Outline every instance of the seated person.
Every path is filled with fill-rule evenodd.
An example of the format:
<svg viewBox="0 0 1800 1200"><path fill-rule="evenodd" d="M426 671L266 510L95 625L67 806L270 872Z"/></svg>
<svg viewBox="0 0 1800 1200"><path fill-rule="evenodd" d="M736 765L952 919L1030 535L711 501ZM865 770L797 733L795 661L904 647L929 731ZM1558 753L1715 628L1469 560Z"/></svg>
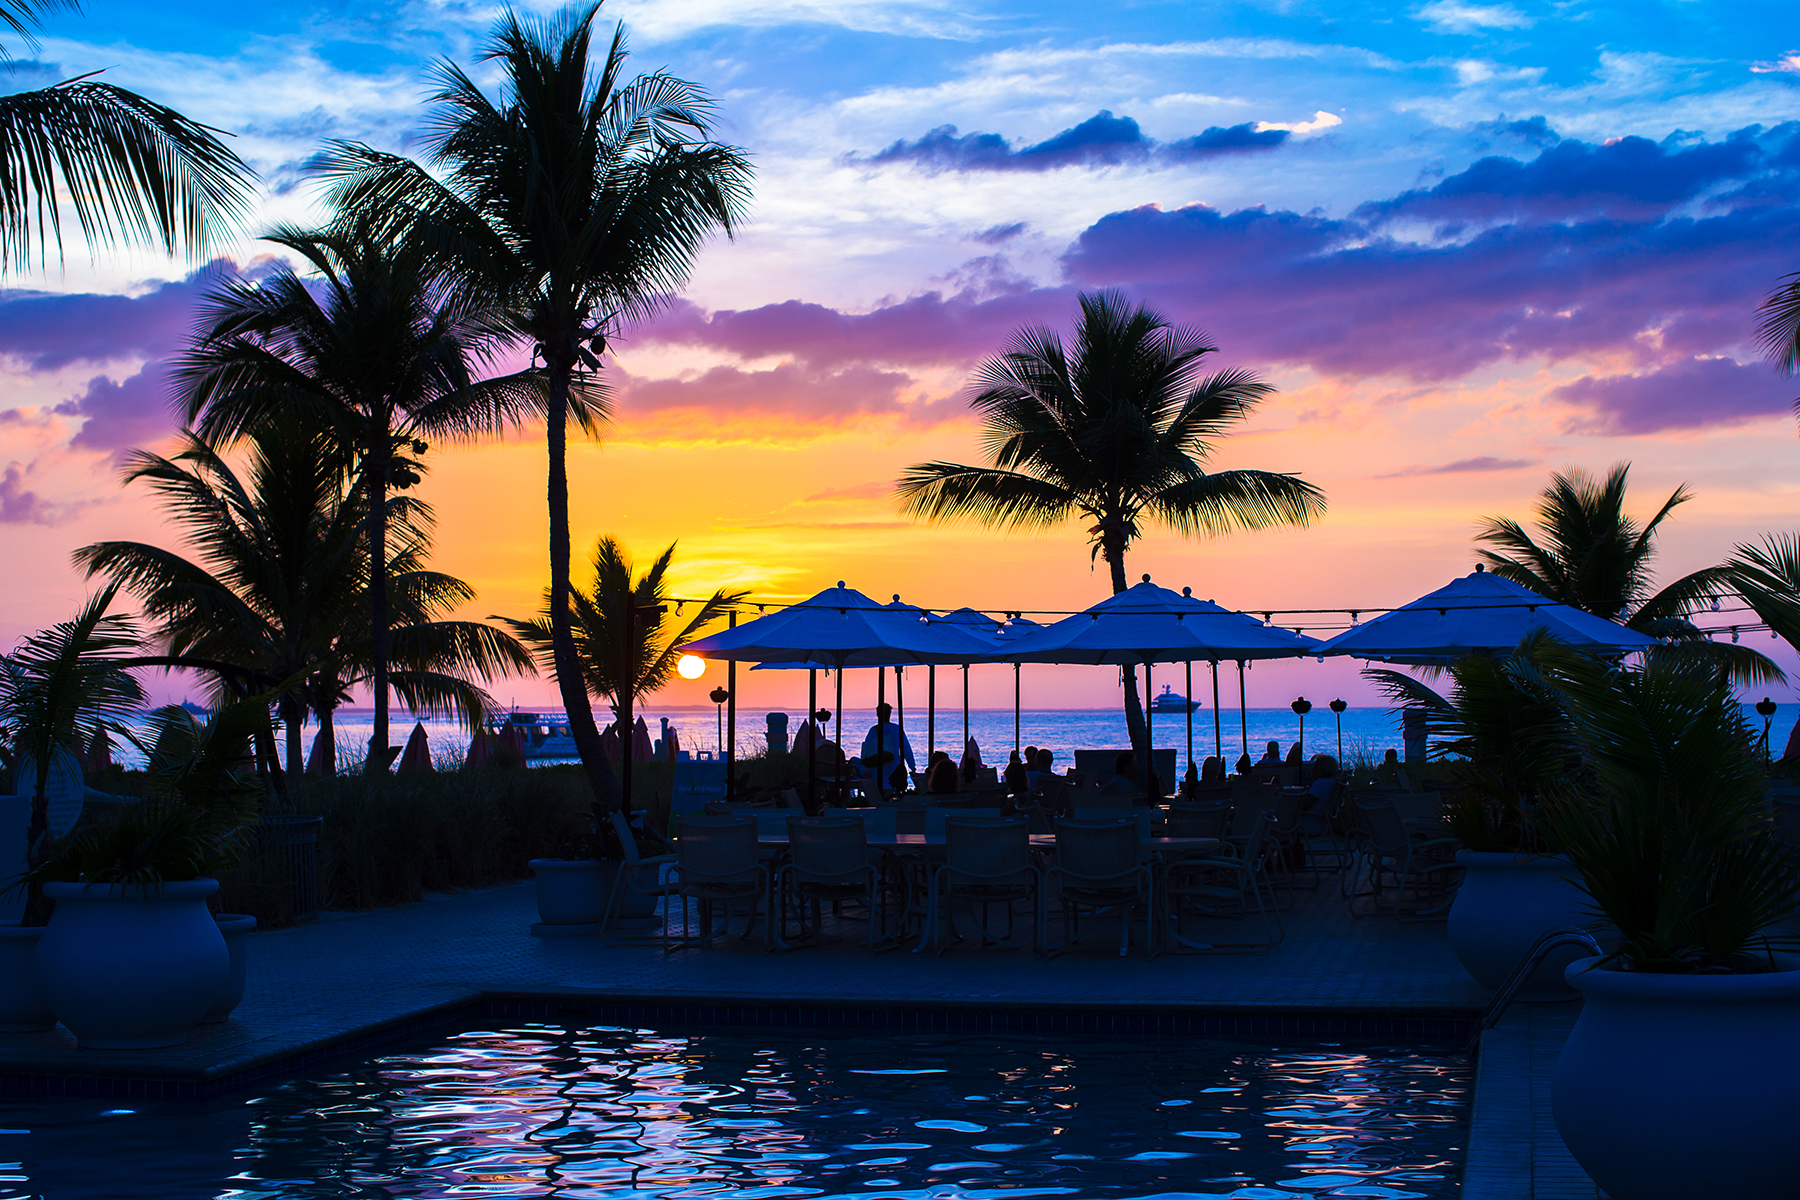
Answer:
<svg viewBox="0 0 1800 1200"><path fill-rule="evenodd" d="M1314 837L1321 836L1325 831L1325 806L1334 789L1339 768L1336 759L1330 755L1320 754L1314 758L1311 769L1312 781L1309 787L1309 797L1301 814L1302 826L1307 834Z"/></svg>
<svg viewBox="0 0 1800 1200"><path fill-rule="evenodd" d="M1259 766L1272 765L1282 765L1283 761L1278 740L1271 740L1266 743L1266 748L1262 758L1255 764Z"/></svg>
<svg viewBox="0 0 1800 1200"><path fill-rule="evenodd" d="M1187 770L1180 788L1180 794L1184 797L1191 797L1197 794L1200 786L1200 778L1199 765L1190 759Z"/></svg>
<svg viewBox="0 0 1800 1200"><path fill-rule="evenodd" d="M934 762L926 778L926 792L933 795L945 795L956 794L961 791L958 766L945 753Z"/></svg>
<svg viewBox="0 0 1800 1200"><path fill-rule="evenodd" d="M1028 773L1027 778L1029 787L1034 791L1040 791L1049 779L1054 778L1053 763L1053 752L1039 748L1034 754L1027 757Z"/></svg>
<svg viewBox="0 0 1800 1200"><path fill-rule="evenodd" d="M1008 763L1003 774L1003 782L1006 792L1010 795L1024 794L1029 790L1027 774L1019 753L1015 751L1010 754Z"/></svg>
<svg viewBox="0 0 1800 1200"><path fill-rule="evenodd" d="M1241 776L1246 776L1250 774L1253 766L1252 761L1247 753L1244 753L1235 764L1235 773Z"/></svg>
<svg viewBox="0 0 1800 1200"><path fill-rule="evenodd" d="M1300 743L1295 741L1290 748L1284 764L1289 767L1299 767L1303 766L1302 749Z"/></svg>
<svg viewBox="0 0 1800 1200"><path fill-rule="evenodd" d="M1122 751L1115 758L1113 775L1101 786L1104 792L1114 795L1136 795L1143 791L1141 784L1137 779L1137 765L1134 751Z"/></svg>
<svg viewBox="0 0 1800 1200"><path fill-rule="evenodd" d="M1226 778L1226 769L1224 759L1219 756L1208 756L1202 764L1201 779L1203 783L1223 783Z"/></svg>
<svg viewBox="0 0 1800 1200"><path fill-rule="evenodd" d="M847 770L846 764L841 747L827 737L820 737L814 749L814 772L817 779L824 780L837 780L845 777Z"/></svg>

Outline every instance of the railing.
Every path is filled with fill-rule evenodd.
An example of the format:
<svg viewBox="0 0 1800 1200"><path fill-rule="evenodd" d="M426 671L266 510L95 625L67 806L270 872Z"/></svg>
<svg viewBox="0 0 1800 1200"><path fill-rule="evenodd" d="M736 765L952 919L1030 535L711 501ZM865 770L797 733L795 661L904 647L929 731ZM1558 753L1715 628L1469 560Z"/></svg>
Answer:
<svg viewBox="0 0 1800 1200"><path fill-rule="evenodd" d="M1598 956L1605 952L1594 935L1583 929L1569 927L1551 931L1541 936L1508 975L1482 1012L1469 1041L1469 1051L1474 1054L1483 1033L1495 1025L1520 991L1550 953L1565 946L1580 945Z"/></svg>

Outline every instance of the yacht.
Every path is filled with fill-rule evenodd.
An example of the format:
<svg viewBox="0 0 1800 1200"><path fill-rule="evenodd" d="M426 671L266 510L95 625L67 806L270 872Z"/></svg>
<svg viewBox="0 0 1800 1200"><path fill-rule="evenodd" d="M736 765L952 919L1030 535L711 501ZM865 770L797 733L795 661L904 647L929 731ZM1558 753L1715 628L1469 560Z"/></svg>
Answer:
<svg viewBox="0 0 1800 1200"><path fill-rule="evenodd" d="M1150 704L1150 710L1157 714L1174 713L1184 714L1194 712L1201 708L1201 703L1188 700L1185 696L1173 693L1170 685L1164 685L1162 693L1154 697Z"/></svg>

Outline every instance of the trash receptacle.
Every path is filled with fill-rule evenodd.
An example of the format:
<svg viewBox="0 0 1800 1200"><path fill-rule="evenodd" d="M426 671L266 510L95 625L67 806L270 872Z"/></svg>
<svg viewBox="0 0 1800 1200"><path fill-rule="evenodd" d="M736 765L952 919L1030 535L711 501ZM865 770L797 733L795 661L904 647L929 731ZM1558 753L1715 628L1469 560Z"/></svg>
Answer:
<svg viewBox="0 0 1800 1200"><path fill-rule="evenodd" d="M287 816L265 816L256 823L258 852L272 869L272 874L289 882L291 914L298 919L316 915L320 907L318 836L323 824L323 817Z"/></svg>

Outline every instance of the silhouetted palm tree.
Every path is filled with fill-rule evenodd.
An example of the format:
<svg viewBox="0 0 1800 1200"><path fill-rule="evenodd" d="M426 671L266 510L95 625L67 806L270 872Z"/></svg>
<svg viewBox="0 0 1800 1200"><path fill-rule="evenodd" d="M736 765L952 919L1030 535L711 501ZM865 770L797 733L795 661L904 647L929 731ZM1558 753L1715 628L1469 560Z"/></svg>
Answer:
<svg viewBox="0 0 1800 1200"><path fill-rule="evenodd" d="M1598 482L1580 469L1553 473L1550 485L1541 493L1534 533L1507 517L1486 517L1475 539L1495 548L1476 551L1494 573L1559 602L1622 624L1644 635L1672 640L1672 649L1711 657L1739 683L1776 682L1784 677L1773 661L1746 646L1709 641L1688 616L1734 589L1728 565L1703 568L1656 590L1652 570L1655 534L1673 511L1693 497L1685 485L1678 487L1642 527L1624 512L1630 464L1617 464Z"/></svg>
<svg viewBox="0 0 1800 1200"><path fill-rule="evenodd" d="M684 621L680 611L669 611L667 575L677 545L672 543L644 573L634 576L633 566L616 539L609 535L599 539L593 558L594 579L590 588L571 587L574 636L590 694L617 706L621 692L628 683L634 696L655 692L671 679L684 646L698 638L705 627L731 613L749 593L717 590ZM523 643L531 647L543 668L554 669L552 634L548 614L550 602L546 592L544 613L532 621L503 619ZM640 615L631 621L632 644L626 644L626 605L643 609L660 607L666 611Z"/></svg>
<svg viewBox="0 0 1800 1200"><path fill-rule="evenodd" d="M627 80L624 28L617 29L603 59L591 54L596 5L566 9L548 22L505 12L482 56L499 67L503 85L498 103L454 64L440 63L427 144L442 181L412 161L353 144L337 144L321 161L338 182L331 197L343 212L378 213L417 223L470 280L485 284L506 303L506 328L541 359L548 388L547 440L551 625L557 678L573 736L600 805L609 805L619 789L601 749L569 618L570 572L566 424L570 418L591 434L608 413L598 358L620 321L646 314L684 284L701 244L715 231L732 232L748 200L749 164L740 151L710 140L712 102L699 86L658 72Z"/></svg>
<svg viewBox="0 0 1800 1200"><path fill-rule="evenodd" d="M1782 374L1791 376L1800 370L1800 272L1784 276L1784 282L1765 299L1759 310L1758 338L1767 356Z"/></svg>
<svg viewBox="0 0 1800 1200"><path fill-rule="evenodd" d="M364 552L365 492L346 488L346 459L330 434L307 431L303 422L264 423L248 440L247 480L206 443L189 434L173 459L139 451L131 457L125 480L147 482L192 546L197 562L160 546L121 541L92 544L75 552L75 563L139 595L166 652L162 665L187 666L209 673L215 706L286 686L274 699L287 732L287 775L296 782L302 774L301 728L310 711L325 732L345 690L373 675L368 561ZM531 669L529 655L512 637L486 624L442 618L475 595L464 582L422 567L429 542L429 512L416 498L390 497L388 583L393 601L390 684L414 710L454 712L475 726L491 704L469 675L485 678Z"/></svg>
<svg viewBox="0 0 1800 1200"><path fill-rule="evenodd" d="M0 96L0 271L28 265L34 254L44 263L50 243L61 256L65 204L90 247L122 240L160 245L166 252L202 254L246 215L251 170L206 127L126 89L93 81L94 72L39 89ZM42 13L54 8L77 9L76 0L0 0L0 20L33 48Z"/></svg>
<svg viewBox="0 0 1800 1200"><path fill-rule="evenodd" d="M303 420L331 431L365 492L368 559L376 564L388 563L389 492L416 484L427 439L475 437L544 411L543 381L530 371L481 381L476 375L497 343L489 308L419 244L363 220L329 232L278 231L266 239L295 251L315 269L310 281L284 266L262 281L234 280L212 291L204 303L201 330L176 370L178 400L202 437L214 444L228 444L270 421ZM369 587L374 726L366 770L387 770L391 585Z"/></svg>
<svg viewBox="0 0 1800 1200"><path fill-rule="evenodd" d="M1241 368L1201 375L1203 362L1217 350L1200 332L1173 326L1167 319L1114 291L1081 295L1081 316L1070 348L1046 326L1021 329L1008 351L979 365L972 380L972 406L982 414L985 467L933 461L910 466L897 484L905 513L932 520L966 519L1001 529L1051 527L1076 516L1087 522L1092 554L1107 562L1114 594L1126 589L1125 553L1152 518L1188 536L1309 523L1326 510L1322 491L1292 474L1243 469L1209 472L1203 467L1218 440L1246 418L1273 388ZM1145 729L1133 671L1126 669L1126 715L1134 744L1141 744Z"/></svg>

